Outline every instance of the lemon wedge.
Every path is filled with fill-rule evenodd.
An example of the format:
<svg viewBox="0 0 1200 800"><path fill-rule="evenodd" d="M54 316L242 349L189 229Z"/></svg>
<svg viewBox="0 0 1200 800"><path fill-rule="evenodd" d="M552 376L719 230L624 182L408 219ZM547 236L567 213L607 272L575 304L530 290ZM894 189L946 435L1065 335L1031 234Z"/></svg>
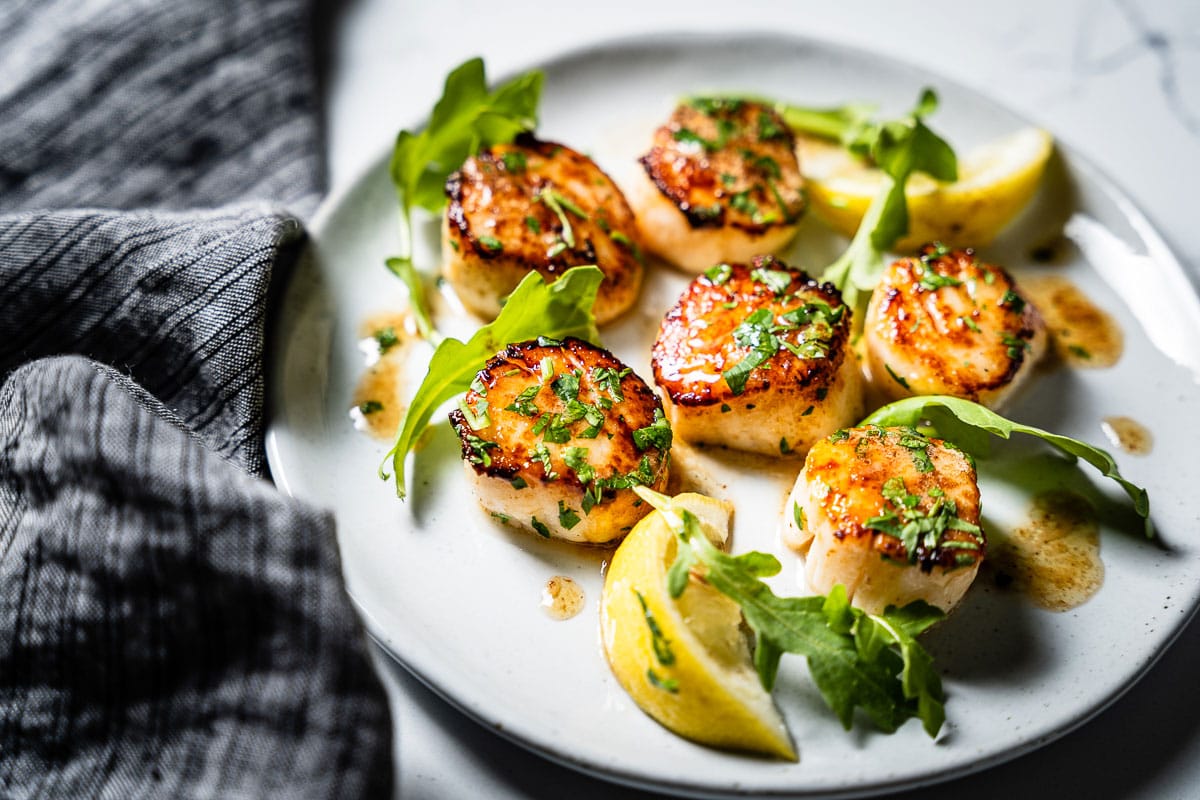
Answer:
<svg viewBox="0 0 1200 800"><path fill-rule="evenodd" d="M654 511L638 523L616 551L607 572L601 608L602 636L608 660L618 681L643 711L676 734L709 746L760 753L794 761L797 757L783 720L753 668L749 643L741 628L742 614L737 604L694 576L678 599L669 597L666 574L675 556L677 539L662 511ZM710 540L720 545L727 536L732 504L689 492L673 498L671 509L686 509L696 515Z"/></svg>
<svg viewBox="0 0 1200 800"><path fill-rule="evenodd" d="M912 175L906 185L910 230L892 249L908 252L927 242L937 240L952 246L975 246L988 244L1033 197L1053 149L1053 138L1041 129L1025 128L971 150L958 159L958 182L941 183L920 172ZM884 178L880 170L866 165L838 144L813 137L797 136L797 155L806 180L810 207L824 223L845 236L852 237Z"/></svg>

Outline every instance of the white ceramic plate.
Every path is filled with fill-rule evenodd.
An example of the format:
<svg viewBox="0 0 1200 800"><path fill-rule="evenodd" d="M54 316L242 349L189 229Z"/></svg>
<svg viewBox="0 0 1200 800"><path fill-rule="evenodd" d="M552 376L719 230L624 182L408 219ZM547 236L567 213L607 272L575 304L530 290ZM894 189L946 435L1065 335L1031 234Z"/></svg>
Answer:
<svg viewBox="0 0 1200 800"><path fill-rule="evenodd" d="M396 248L396 202L386 171L386 153L353 185L327 202L313 225L313 246L286 293L274 355L268 452L275 479L285 491L335 511L347 585L373 636L423 681L474 718L553 759L614 780L685 794L862 795L943 780L1013 757L1066 733L1112 702L1151 665L1192 614L1200 589L1194 497L1199 480L1195 412L1200 406L1200 304L1178 264L1128 198L1064 147L1032 209L984 255L1024 274L1050 271L1067 276L1117 319L1127 335L1124 357L1115 369L1045 373L1010 413L1020 420L1102 444L1101 419L1116 414L1131 416L1152 430L1156 443L1150 457L1117 456L1125 475L1149 488L1164 548L1142 540L1123 500L1089 470L1068 467L1032 445L1005 448L982 479L988 519L1016 523L1027 513L1030 492L1053 483L1089 493L1103 510L1102 554L1108 575L1092 600L1065 614L1039 610L1018 595L977 584L956 616L926 638L946 678L948 723L935 743L912 721L890 737L862 725L845 733L812 688L802 659L787 657L776 695L800 750L799 764L777 763L709 750L673 736L641 713L613 680L602 655L597 621L603 553L556 545L502 528L478 510L463 481L453 434L442 424L410 465L410 499L402 503L374 471L388 447L353 430L346 412L363 365L356 344L359 323L370 313L404 306L403 291L381 264ZM934 124L962 149L1028 124L989 100L940 77L866 53L809 41L758 36L649 38L589 50L548 64L540 134L589 152L619 181L679 95L704 90L739 90L816 105L878 100L887 112L906 111L924 84L936 86L943 102ZM795 465L775 471L746 471L736 460L709 456L687 464L737 503L734 548L776 551L786 563L776 591L798 593L795 559L782 550L774 533ZM652 331L687 279L666 269L650 276L639 311L603 335L607 344L645 377ZM587 595L583 614L556 622L538 610L542 586L553 575L573 576ZM808 222L788 260L819 270L844 244ZM1035 266L1029 250L1065 229L1069 240L1053 268ZM418 262L436 265L436 224L431 221L418 230Z"/></svg>

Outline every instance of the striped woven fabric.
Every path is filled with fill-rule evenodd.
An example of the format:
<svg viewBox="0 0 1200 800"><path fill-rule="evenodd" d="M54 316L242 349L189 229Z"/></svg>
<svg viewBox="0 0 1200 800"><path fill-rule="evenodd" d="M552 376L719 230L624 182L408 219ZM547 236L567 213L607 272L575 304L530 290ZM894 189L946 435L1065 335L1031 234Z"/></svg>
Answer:
<svg viewBox="0 0 1200 800"><path fill-rule="evenodd" d="M322 187L309 6L304 0L10 0L0 4L0 392L0 797L143 798L337 798L387 795L392 790L391 731L386 699L370 665L361 626L344 592L331 517L278 493L263 479L263 350L269 304L303 242L303 227L293 214L312 210Z"/></svg>

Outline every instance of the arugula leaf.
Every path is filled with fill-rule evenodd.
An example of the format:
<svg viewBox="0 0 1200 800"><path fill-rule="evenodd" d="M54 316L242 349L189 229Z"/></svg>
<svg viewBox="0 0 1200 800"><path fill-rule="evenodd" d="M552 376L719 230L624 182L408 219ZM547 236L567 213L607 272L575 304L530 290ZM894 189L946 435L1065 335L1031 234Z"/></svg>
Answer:
<svg viewBox="0 0 1200 800"><path fill-rule="evenodd" d="M592 309L603 274L595 266L582 266L569 269L556 281L550 284L537 272L530 272L507 299L495 321L481 328L465 343L453 338L444 339L435 350L427 373L411 402L399 429L396 441L379 468L380 477L386 480L390 477L383 466L391 459L398 497L405 497L404 461L440 404L468 389L475 375L495 353L509 344L542 336L555 338L576 337L595 343L599 340Z"/></svg>
<svg viewBox="0 0 1200 800"><path fill-rule="evenodd" d="M1149 500L1147 491L1122 477L1114 459L1108 452L1081 441L1009 420L975 402L948 396L933 395L906 398L882 407L871 414L860 424L867 425L916 427L925 422L939 436L977 455L986 455L986 444L981 440L980 431L1008 440L1014 432L1039 437L1072 458L1081 458L1099 470L1102 474L1118 483L1133 502L1135 510L1145 521L1146 538L1154 538L1153 526L1149 516Z"/></svg>
<svg viewBox="0 0 1200 800"><path fill-rule="evenodd" d="M398 134L390 164L390 172L401 207L401 254L386 261L388 268L403 281L408 289L419 330L424 338L435 340L438 336L431 320L418 273L412 261L412 208L419 207L433 213L440 212L446 201L444 190L446 178L480 148L511 140L521 132L534 129L537 123L537 109L544 77L542 72L534 71L518 76L489 94L482 58L474 58L463 63L447 76L442 95L434 107L428 125L417 134L405 129Z"/></svg>
<svg viewBox="0 0 1200 800"><path fill-rule="evenodd" d="M707 539L693 513L676 507L669 497L639 486L633 490L662 514L679 540L676 561L668 571L668 591L676 598L686 589L688 572L698 567L709 584L737 603L756 638L754 662L762 684L769 692L773 687L782 655L787 652L805 655L814 683L845 728L851 728L854 709L861 706L878 728L891 733L910 717L919 717L930 737L936 735L944 721L944 694L931 658L913 637L943 617L942 611L919 601L898 610L890 607L881 615L870 615L850 605L844 587L838 585L825 597L778 597L762 579L778 573L781 565L773 555L754 551L735 556L722 552Z"/></svg>
<svg viewBox="0 0 1200 800"><path fill-rule="evenodd" d="M790 109L784 106L783 116L796 129L839 140L849 150L879 167L884 176L880 190L869 206L856 234L845 252L827 268L822 278L835 284L842 292L847 305L857 306L860 292L872 290L885 266L884 253L908 232L909 224L905 193L906 182L912 173L919 171L943 181L957 180L957 160L953 149L924 123L924 118L937 110L937 96L931 89L925 87L913 110L903 118L883 122L872 120L862 105L818 112Z"/></svg>

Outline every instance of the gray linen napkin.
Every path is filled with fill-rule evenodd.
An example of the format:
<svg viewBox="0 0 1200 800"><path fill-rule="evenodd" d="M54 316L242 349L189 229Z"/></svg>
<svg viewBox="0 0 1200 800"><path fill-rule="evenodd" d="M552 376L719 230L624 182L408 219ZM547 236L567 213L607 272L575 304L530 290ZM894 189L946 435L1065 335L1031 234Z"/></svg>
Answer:
<svg viewBox="0 0 1200 800"><path fill-rule="evenodd" d="M277 204L304 212L315 206L322 180L309 7L304 0L57 0L0 3L0 334L0 719L0 797L246 797L310 798L378 796L392 790L391 731L386 699L368 660L362 629L344 593L331 517L282 495L262 480L263 346L269 302L303 240L302 225Z"/></svg>

